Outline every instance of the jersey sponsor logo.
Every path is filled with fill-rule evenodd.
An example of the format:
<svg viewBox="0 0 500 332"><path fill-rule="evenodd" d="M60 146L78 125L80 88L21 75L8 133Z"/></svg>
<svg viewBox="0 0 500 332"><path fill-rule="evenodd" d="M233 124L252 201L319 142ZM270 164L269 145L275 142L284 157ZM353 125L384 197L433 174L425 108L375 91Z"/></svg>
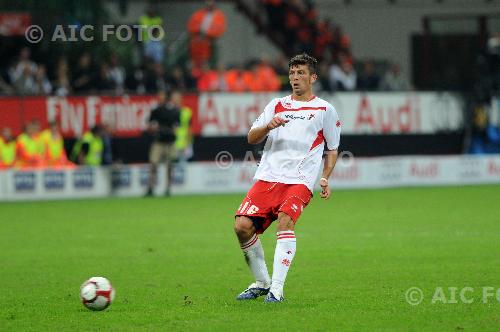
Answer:
<svg viewBox="0 0 500 332"><path fill-rule="evenodd" d="M45 189L50 190L59 190L64 188L65 182L65 173L63 172L48 171L44 173L44 185Z"/></svg>
<svg viewBox="0 0 500 332"><path fill-rule="evenodd" d="M22 172L18 173L14 173L14 186L16 191L32 191L35 189L36 183L36 174L32 172Z"/></svg>
<svg viewBox="0 0 500 332"><path fill-rule="evenodd" d="M307 116L299 116L288 114L287 113L284 117L287 119L294 120L312 120L315 116L314 114L310 114Z"/></svg>
<svg viewBox="0 0 500 332"><path fill-rule="evenodd" d="M296 116L287 114L286 116L285 114L285 118L287 119L296 120L301 119L299 120L304 120L307 118L304 116Z"/></svg>

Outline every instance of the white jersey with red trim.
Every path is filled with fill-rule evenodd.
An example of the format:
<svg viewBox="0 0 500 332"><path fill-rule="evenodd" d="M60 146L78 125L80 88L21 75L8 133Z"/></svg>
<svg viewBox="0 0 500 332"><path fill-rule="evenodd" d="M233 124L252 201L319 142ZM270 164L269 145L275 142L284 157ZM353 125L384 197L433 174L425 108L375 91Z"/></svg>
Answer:
<svg viewBox="0 0 500 332"><path fill-rule="evenodd" d="M273 99L265 108L263 113L259 116L252 126L254 128L267 125L276 115L290 121L284 126L279 127L270 131L259 166L254 177L255 180L260 180L290 184L304 184L312 191L320 169L324 149L333 150L338 148L340 139L341 125L337 112L331 104L318 97L314 96L308 101L298 101L289 96Z"/></svg>

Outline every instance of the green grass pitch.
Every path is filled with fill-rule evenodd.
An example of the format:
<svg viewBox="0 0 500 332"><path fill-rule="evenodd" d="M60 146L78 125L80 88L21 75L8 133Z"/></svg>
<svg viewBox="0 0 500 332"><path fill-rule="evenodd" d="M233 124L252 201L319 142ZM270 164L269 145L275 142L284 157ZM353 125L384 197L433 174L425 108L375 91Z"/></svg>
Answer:
<svg viewBox="0 0 500 332"><path fill-rule="evenodd" d="M0 204L0 330L13 331L31 330L168 331L449 331L498 331L500 324L500 298L490 297L483 303L483 287L500 288L500 186L479 186L475 187L419 188L376 190L336 191L328 202L315 196L297 224L297 252L289 273L285 290L286 302L279 304L264 304L262 299L249 302L236 302L234 297L252 281L233 232L233 214L244 195L191 196L147 199L116 199ZM79 299L79 285L90 276L104 276L110 279L117 291L115 302L105 312L92 312L83 307ZM274 252L275 235L273 226L262 238L270 271ZM411 305L404 298L409 287L419 287L425 297L420 305ZM454 302L451 287L457 287L455 303L444 303L442 296L432 303L437 287L442 287L446 302ZM461 301L458 291L469 286L466 295L467 304Z"/></svg>

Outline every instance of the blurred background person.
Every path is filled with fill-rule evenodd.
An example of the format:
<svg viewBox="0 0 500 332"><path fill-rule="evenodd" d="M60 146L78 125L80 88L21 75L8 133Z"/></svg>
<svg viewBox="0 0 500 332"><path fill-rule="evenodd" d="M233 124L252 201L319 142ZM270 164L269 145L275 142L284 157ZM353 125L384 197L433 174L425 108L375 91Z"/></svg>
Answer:
<svg viewBox="0 0 500 332"><path fill-rule="evenodd" d="M180 91L173 91L171 96L172 104L176 106L180 110L179 117L179 125L176 129L175 133L176 137L174 145L175 147L175 155L178 162L172 169L171 179L172 183L183 183L185 178L187 163L189 159L193 156L193 150L192 146L193 142L193 136L191 130L192 109L183 104L183 97Z"/></svg>
<svg viewBox="0 0 500 332"><path fill-rule="evenodd" d="M30 91L30 94L39 95L50 95L52 91L52 85L47 77L46 65L40 64L37 69L34 78L34 84L32 88L32 91Z"/></svg>
<svg viewBox="0 0 500 332"><path fill-rule="evenodd" d="M145 54L147 49L152 41L154 41L149 38L150 32L153 36L157 37L155 30L162 28L163 30L163 21L162 17L158 13L158 9L156 5L150 4L145 14L139 17L138 23L143 27L141 31L142 33L141 37L143 45L143 53ZM156 27L156 29L153 28Z"/></svg>
<svg viewBox="0 0 500 332"><path fill-rule="evenodd" d="M152 63L149 67L145 74L145 79L144 83L145 87L147 93L155 94L161 91L166 91L169 87L165 73L165 69L163 65L159 63Z"/></svg>
<svg viewBox="0 0 500 332"><path fill-rule="evenodd" d="M217 8L215 0L207 0L205 3L205 7L194 12L189 19L187 26L190 37L190 50L191 60L198 68L204 61L211 61L214 65L216 49L215 41L223 35L226 29L226 18L223 12Z"/></svg>
<svg viewBox="0 0 500 332"><path fill-rule="evenodd" d="M122 95L125 89L124 89L126 77L126 73L124 67L120 63L118 56L115 54L113 54L110 59L108 71L108 76L114 87L114 95Z"/></svg>
<svg viewBox="0 0 500 332"><path fill-rule="evenodd" d="M38 136L39 132L39 122L36 120L34 120L29 122L25 125L23 133L18 136L16 140L16 166L21 168L28 167L43 167L43 154L42 156L43 149L41 146L40 140Z"/></svg>
<svg viewBox="0 0 500 332"><path fill-rule="evenodd" d="M167 77L167 82L170 87L175 90L180 90L178 91L185 92L189 87L189 83L183 70L181 66L177 65L178 66L173 67L170 73Z"/></svg>
<svg viewBox="0 0 500 332"><path fill-rule="evenodd" d="M176 136L175 143L176 154L178 159L182 166L192 157L193 153L192 147L192 143L193 137L192 138L191 128L192 110L187 106L183 105L182 94L178 91L173 91L171 96L172 104L180 110L179 117L179 124L175 131Z"/></svg>
<svg viewBox="0 0 500 332"><path fill-rule="evenodd" d="M51 121L48 128L42 131L40 135L40 139L42 143L43 148L42 155L45 160L44 164L49 167L58 167L69 166L73 164L68 160L64 146L64 140L62 136L57 121Z"/></svg>
<svg viewBox="0 0 500 332"><path fill-rule="evenodd" d="M38 67L36 63L31 60L31 50L27 47L23 47L20 52L18 57L17 62L10 70L10 79L15 89L18 94L32 94L34 89L35 83L35 75L37 72Z"/></svg>
<svg viewBox="0 0 500 332"><path fill-rule="evenodd" d="M250 87L248 84L249 80L245 70L242 66L236 66L231 69L227 71L225 77L227 85L228 92L242 92L249 91Z"/></svg>
<svg viewBox="0 0 500 332"><path fill-rule="evenodd" d="M150 148L149 158L150 166L150 173L148 187L146 196L152 196L154 187L157 180L157 171L159 163L164 163L166 167L166 174L167 188L165 193L166 197L170 195L171 180L172 168L171 163L175 156L175 149L176 131L179 124L180 111L178 107L172 102L170 92L160 91L158 94L158 105L151 112L148 122L148 131L153 135L153 142Z"/></svg>
<svg viewBox="0 0 500 332"><path fill-rule="evenodd" d="M389 68L384 75L381 84L381 89L387 91L402 91L409 90L409 86L407 81L402 77L400 65L396 63L391 63Z"/></svg>
<svg viewBox="0 0 500 332"><path fill-rule="evenodd" d="M80 57L77 64L76 68L75 68L72 82L72 86L73 90L76 94L87 93L93 88L93 81L94 83L93 77L92 60L91 56L88 52L84 52Z"/></svg>
<svg viewBox="0 0 500 332"><path fill-rule="evenodd" d="M374 64L372 60L367 60L363 62L362 67L361 73L357 76L357 89L364 91L378 91L380 82L380 77L377 72Z"/></svg>
<svg viewBox="0 0 500 332"><path fill-rule="evenodd" d="M99 71L95 82L92 86L92 90L97 90L98 93L104 95L109 95L114 93L116 85L115 84L111 77L109 67L107 63L101 63L99 67Z"/></svg>
<svg viewBox="0 0 500 332"><path fill-rule="evenodd" d="M62 97L68 96L72 92L71 87L69 75L69 70L68 63L66 57L61 57L58 61L56 68L55 78L54 85L54 95Z"/></svg>
<svg viewBox="0 0 500 332"><path fill-rule="evenodd" d="M222 63L219 63L216 70L209 70L207 64L203 69L203 73L198 80L197 87L199 91L206 91L219 92L228 91L228 83L226 77L227 73L225 67Z"/></svg>
<svg viewBox="0 0 500 332"><path fill-rule="evenodd" d="M14 137L10 128L4 127L1 132L0 141L0 168L8 168L14 166L16 159L16 141Z"/></svg>
<svg viewBox="0 0 500 332"><path fill-rule="evenodd" d="M355 71L351 61L346 57L342 56L340 59L340 64L334 64L330 67L329 72L330 88L334 91L354 91L357 86L357 75Z"/></svg>
<svg viewBox="0 0 500 332"><path fill-rule="evenodd" d="M166 45L164 40L160 38L161 36L161 30L157 27L153 27L151 33L154 39L149 40L144 43L143 51L144 53L145 61L152 61L161 65L164 61L166 53Z"/></svg>
<svg viewBox="0 0 500 332"><path fill-rule="evenodd" d="M92 130L85 132L83 136L76 142L72 150L71 155L71 160L79 165L94 166L98 166L102 164L103 152L103 145L104 145L102 137L103 135L103 129L101 125L96 125L90 129Z"/></svg>
<svg viewBox="0 0 500 332"><path fill-rule="evenodd" d="M102 161L102 165L110 165L114 162L113 156L112 135L112 128L108 123L104 123L102 126L102 136L101 136L103 144Z"/></svg>

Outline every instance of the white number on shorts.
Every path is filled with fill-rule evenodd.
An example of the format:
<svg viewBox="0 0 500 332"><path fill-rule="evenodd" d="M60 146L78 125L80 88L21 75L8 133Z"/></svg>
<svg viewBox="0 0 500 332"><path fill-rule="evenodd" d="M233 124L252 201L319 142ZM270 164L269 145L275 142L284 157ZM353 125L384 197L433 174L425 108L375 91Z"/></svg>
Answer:
<svg viewBox="0 0 500 332"><path fill-rule="evenodd" d="M242 214L253 214L259 211L259 209L257 206L253 205L249 206L249 202L248 201L239 206L238 212Z"/></svg>

